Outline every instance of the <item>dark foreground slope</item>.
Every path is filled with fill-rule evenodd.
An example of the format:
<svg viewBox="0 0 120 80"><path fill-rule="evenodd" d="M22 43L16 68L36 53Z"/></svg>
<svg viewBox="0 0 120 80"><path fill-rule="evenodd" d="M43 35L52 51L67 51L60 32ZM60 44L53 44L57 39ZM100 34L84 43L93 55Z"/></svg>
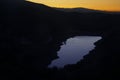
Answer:
<svg viewBox="0 0 120 80"><path fill-rule="evenodd" d="M10 3L9 0L1 0L0 3L0 58L0 73L3 75L0 75L1 80L7 79L5 80L13 79L17 80L22 79L37 80L46 80L50 79L55 80L63 79L64 80L66 79L71 80L69 79L75 80L85 78L94 79L102 78L102 79L106 78L110 78L113 77L113 73L115 73L120 72L118 64L119 64L119 57L120 49L119 51L120 39L120 35L119 31L120 23L119 24L120 19L120 15L112 13L113 14L107 13L81 13L73 12L69 13L56 10L47 6L40 4L33 3L22 0L17 1L13 0ZM47 69L47 67L51 62L53 60L57 58L57 52L60 48L60 45L62 45L62 42L65 42L67 38L78 35L99 35L103 37L103 39L96 43L97 48L96 46L95 50L91 51L89 55L85 56L85 58L77 64L75 65L66 66L64 69L58 70L57 68L51 69Z"/></svg>

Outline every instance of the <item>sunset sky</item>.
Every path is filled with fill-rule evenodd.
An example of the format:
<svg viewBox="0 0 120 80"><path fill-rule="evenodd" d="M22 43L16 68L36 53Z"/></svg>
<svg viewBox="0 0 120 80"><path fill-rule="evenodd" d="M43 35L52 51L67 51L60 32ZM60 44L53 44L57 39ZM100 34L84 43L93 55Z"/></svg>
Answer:
<svg viewBox="0 0 120 80"><path fill-rule="evenodd" d="M27 1L32 1L33 2L45 4L49 6L56 7L73 8L76 7L81 7L94 9L103 10L116 11L120 11L120 0L29 0Z"/></svg>

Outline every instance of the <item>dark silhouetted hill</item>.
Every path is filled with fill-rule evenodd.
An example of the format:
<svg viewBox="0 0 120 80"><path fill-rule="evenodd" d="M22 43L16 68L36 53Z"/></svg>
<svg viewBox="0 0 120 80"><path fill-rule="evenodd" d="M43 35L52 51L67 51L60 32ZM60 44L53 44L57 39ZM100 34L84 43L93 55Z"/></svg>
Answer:
<svg viewBox="0 0 120 80"><path fill-rule="evenodd" d="M75 80L84 78L95 79L101 78L102 79L107 78L111 78L112 76L112 72L116 73L119 72L118 63L119 65L119 57L118 53L120 52L119 50L120 28L120 14L104 12L104 13L88 10L89 11L84 13L76 12L66 12L54 9L45 5L41 4L34 3L22 0L1 0L0 3L0 73L3 75L0 75L1 80L7 80L12 79L19 80L23 79L36 80L46 80L50 79L55 80ZM57 50L58 52L62 43L63 42L64 42L69 38L74 36L78 36L81 35L92 35L101 36L104 38L103 39L96 43L96 48L92 51L91 51L89 55L86 55L84 59L78 63L79 64L67 66L63 69L58 70L57 68L49 69L47 67L51 62L53 60L59 57L57 55ZM77 9L76 7L75 11L86 11L83 9Z"/></svg>

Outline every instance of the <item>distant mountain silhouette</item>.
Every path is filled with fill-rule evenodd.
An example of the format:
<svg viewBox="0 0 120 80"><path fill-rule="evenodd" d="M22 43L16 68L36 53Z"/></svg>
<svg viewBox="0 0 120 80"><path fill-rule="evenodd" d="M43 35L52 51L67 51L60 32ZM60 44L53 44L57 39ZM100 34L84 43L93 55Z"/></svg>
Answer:
<svg viewBox="0 0 120 80"><path fill-rule="evenodd" d="M97 10L85 8L79 7L81 8L54 8L57 10L68 12L76 12L83 13L87 13L100 12L98 13L103 12L105 11L103 11Z"/></svg>
<svg viewBox="0 0 120 80"><path fill-rule="evenodd" d="M61 8L53 7L54 9L66 12L72 12L85 13L107 13L120 14L120 11L112 11L98 10L92 9L80 7L72 8Z"/></svg>

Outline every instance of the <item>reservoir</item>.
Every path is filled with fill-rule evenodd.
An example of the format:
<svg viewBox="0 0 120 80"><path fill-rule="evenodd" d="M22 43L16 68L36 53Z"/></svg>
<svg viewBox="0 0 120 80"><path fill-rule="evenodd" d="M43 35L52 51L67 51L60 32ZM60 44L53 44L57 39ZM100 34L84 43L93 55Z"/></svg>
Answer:
<svg viewBox="0 0 120 80"><path fill-rule="evenodd" d="M56 59L52 61L50 65L47 67L52 68L52 67L63 68L65 65L70 64L75 64L79 61L83 59L83 57L89 53L89 51L93 50L95 47L94 43L101 39L102 39L102 37L96 36L77 36L75 37L74 37L67 39L67 41L63 43L63 46L62 44L61 48L57 53L57 54L59 58Z"/></svg>

